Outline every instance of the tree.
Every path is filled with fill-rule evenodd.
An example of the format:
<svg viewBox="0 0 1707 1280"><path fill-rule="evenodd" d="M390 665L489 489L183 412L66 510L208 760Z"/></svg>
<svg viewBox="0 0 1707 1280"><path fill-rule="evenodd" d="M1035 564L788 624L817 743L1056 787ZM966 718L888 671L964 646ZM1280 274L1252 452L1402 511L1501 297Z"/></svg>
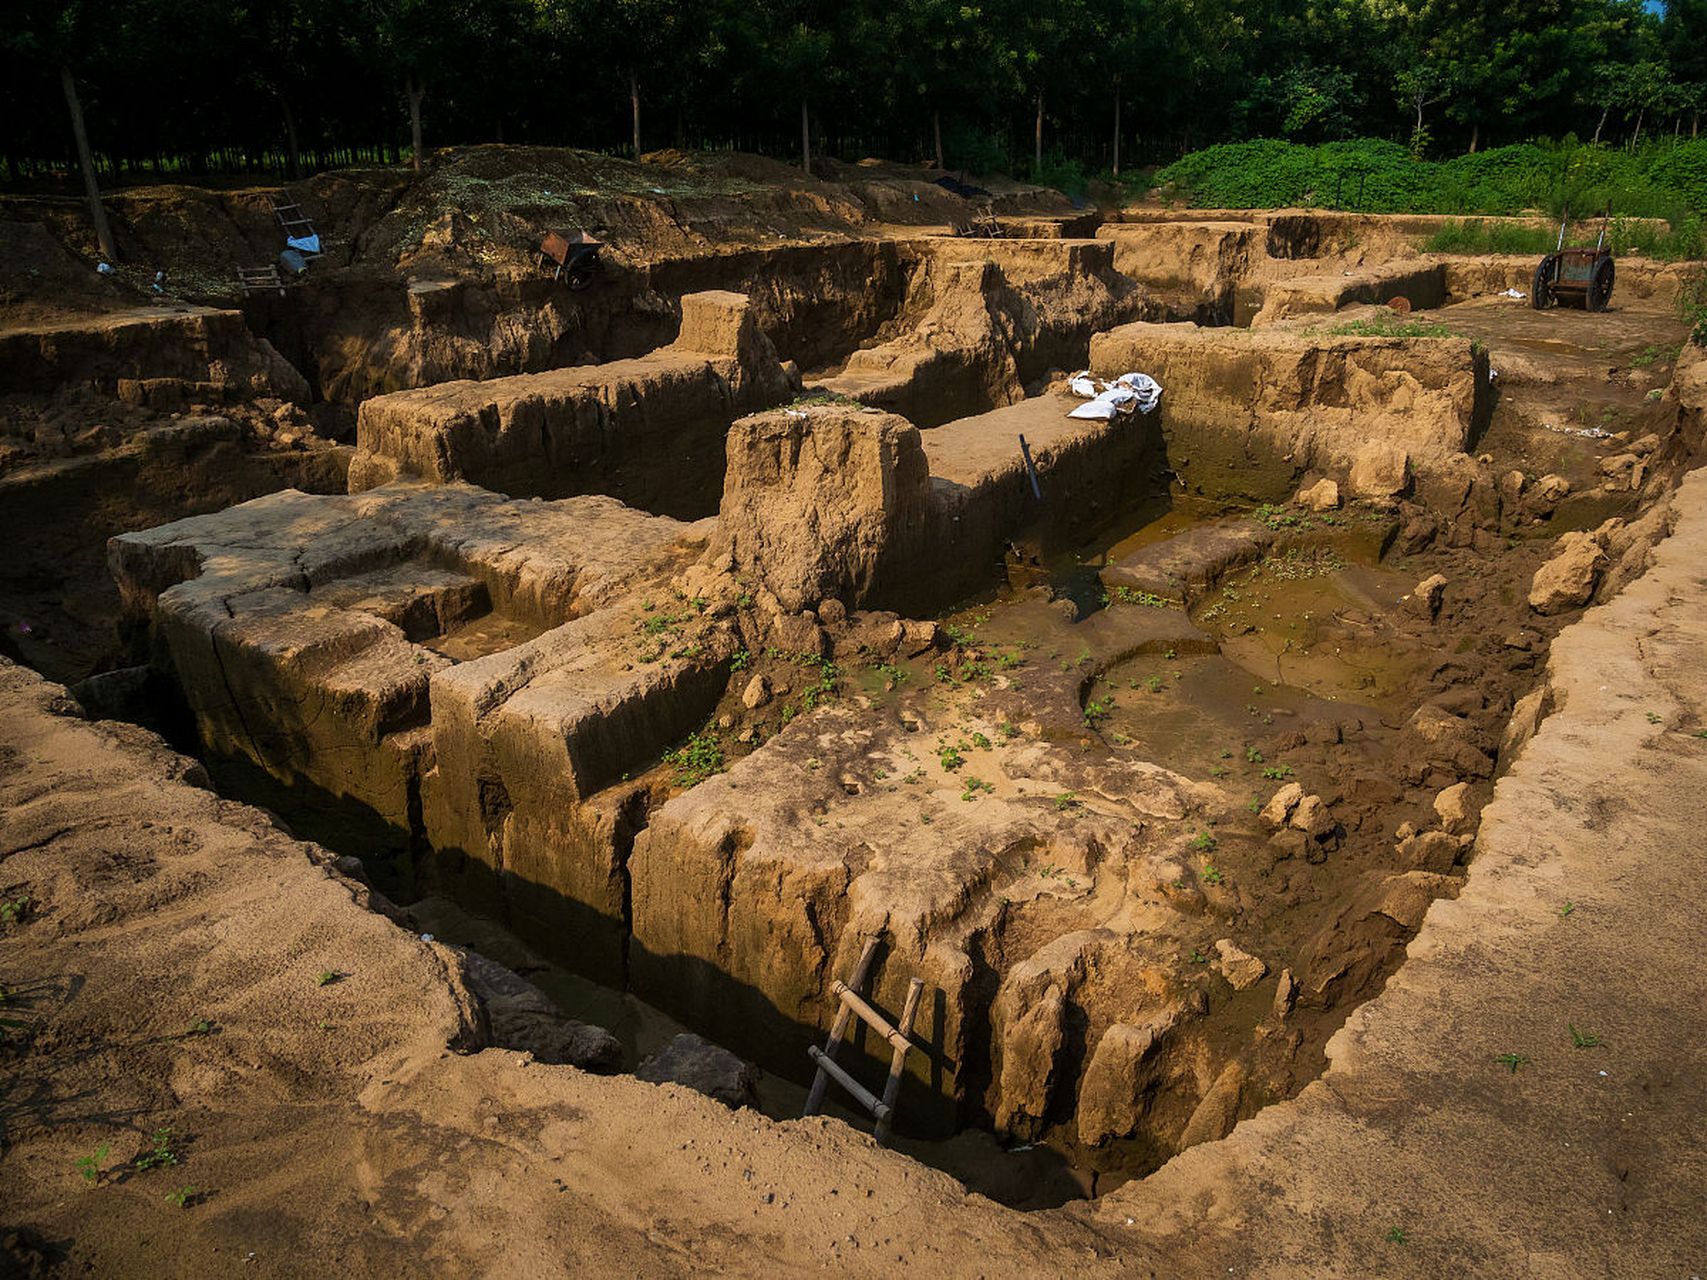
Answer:
<svg viewBox="0 0 1707 1280"><path fill-rule="evenodd" d="M430 87L453 79L458 69L467 64L471 45L477 47L492 36L489 21L492 10L475 0L367 0L376 60L396 80L402 80L410 119L412 166L418 173L423 168L423 102Z"/></svg>
<svg viewBox="0 0 1707 1280"><path fill-rule="evenodd" d="M87 131L75 68L97 62L107 50L103 38L112 28L105 20L105 10L94 12L85 0L31 0L12 12L0 35L10 56L55 70L68 115L89 208L91 223L100 252L109 263L119 261L118 250L101 200L99 184Z"/></svg>

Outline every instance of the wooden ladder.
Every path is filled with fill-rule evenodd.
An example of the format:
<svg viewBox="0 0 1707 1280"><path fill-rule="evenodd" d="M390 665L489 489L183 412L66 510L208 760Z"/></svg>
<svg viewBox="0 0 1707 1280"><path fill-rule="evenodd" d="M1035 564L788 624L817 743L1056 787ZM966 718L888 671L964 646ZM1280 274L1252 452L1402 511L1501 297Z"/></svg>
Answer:
<svg viewBox="0 0 1707 1280"><path fill-rule="evenodd" d="M823 1050L811 1045L807 1052L818 1068L802 1116L816 1115L821 1109L828 1083L832 1078L875 1119L874 1137L880 1145L886 1143L891 1131L907 1053L915 1047L909 1038L924 984L916 977L911 980L898 1025L892 1025L856 991L864 985L880 939L874 935L867 938L850 984L837 980L831 987L840 1004ZM836 1062L851 1016L856 1015L892 1046L892 1057L889 1073L881 1099L869 1091Z"/></svg>
<svg viewBox="0 0 1707 1280"><path fill-rule="evenodd" d="M275 264L264 267L237 268L237 277L244 295L275 290L283 297L286 287Z"/></svg>
<svg viewBox="0 0 1707 1280"><path fill-rule="evenodd" d="M282 196L270 195L269 200L280 226L287 238L300 238L315 234L315 226L298 204L286 193ZM321 253L298 250L307 258L319 257Z"/></svg>

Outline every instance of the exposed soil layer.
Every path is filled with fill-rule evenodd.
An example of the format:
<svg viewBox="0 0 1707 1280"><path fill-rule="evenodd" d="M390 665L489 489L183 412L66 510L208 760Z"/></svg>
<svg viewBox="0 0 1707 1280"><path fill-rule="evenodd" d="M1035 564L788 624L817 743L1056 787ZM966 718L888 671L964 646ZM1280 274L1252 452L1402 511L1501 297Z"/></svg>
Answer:
<svg viewBox="0 0 1707 1280"><path fill-rule="evenodd" d="M7 323L0 358L18 370L0 471L27 561L0 589L7 651L70 675L87 710L157 719L195 748L220 792L264 804L321 847L294 844L242 807L185 792L202 774L135 729L82 725L63 695L8 666L23 837L9 848L0 933L31 941L29 982L46 981L65 937L107 937L116 966L163 911L207 921L233 913L242 845L265 850L281 904L315 881L342 896L301 916L341 941L341 912L373 907L355 950L380 966L448 1016L375 1031L336 1062L362 1079L358 1133L426 1086L457 1134L465 1080L515 1068L491 1043L552 1063L688 1082L727 1103L795 1115L836 995L867 937L881 940L868 998L892 1019L911 980L926 987L900 1097L902 1148L1008 1205L1040 1211L1027 1245L988 1217L998 1251L1072 1247L1130 1268L1174 1219L1146 1211L1143 1246L1114 1217L1252 1117L1292 1114L1395 975L1436 900L1471 894L1481 813L1561 697L1544 679L1552 643L1589 606L1645 584L1688 507L1671 495L1701 449L1707 366L1665 312L1678 272L1636 263L1611 314L1539 313L1499 294L1515 263L1421 256L1404 221L1283 214L1091 225L1053 212L994 242L919 234L951 197L876 171L805 185L666 155L643 167L477 148L414 183L328 185L332 248L312 285L236 310L135 305L133 272ZM160 856L72 871L93 830L48 821L81 783L63 755L137 780L138 805L183 806L198 864L162 891ZM178 1058L224 1033L206 1014L164 1037L123 1110L217 1126ZM589 297L543 279L529 243L544 209L598 220L610 265ZM1072 370L1157 375L1161 409L1105 421L1069 418ZM49 986L31 986L6 1051L51 1065L64 1044ZM79 280L67 245L37 226L14 237L67 282ZM88 1177L126 1187L164 1160L113 1163L110 1143ZM478 1122L508 1134L530 1091L509 1086ZM876 1080L889 1047L858 1034L843 1062ZM637 1084L563 1075L623 1108ZM118 595L84 586L106 537ZM140 849L156 839L126 798L112 810ZM358 971L326 966L314 981L334 1001ZM7 1241L19 1256L70 1248L33 1234ZM1104 1197L1099 1219L1050 1208L1082 1195ZM37 1105L26 1150L61 1141ZM950 1271L964 1264L955 1227L933 1245ZM443 1238L447 1266L488 1237ZM370 1210L386 1180L363 1148ZM356 450L335 445L360 403ZM401 1231L416 1210L376 1210Z"/></svg>

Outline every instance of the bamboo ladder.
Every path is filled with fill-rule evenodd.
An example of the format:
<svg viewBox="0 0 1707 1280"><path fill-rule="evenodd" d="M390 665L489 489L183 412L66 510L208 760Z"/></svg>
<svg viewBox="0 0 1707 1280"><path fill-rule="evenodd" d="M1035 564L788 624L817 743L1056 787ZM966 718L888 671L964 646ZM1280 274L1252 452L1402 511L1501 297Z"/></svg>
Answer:
<svg viewBox="0 0 1707 1280"><path fill-rule="evenodd" d="M875 1119L874 1137L880 1145L885 1144L892 1130L896 1104L907 1053L915 1047L909 1038L924 984L916 977L911 980L898 1025L892 1025L856 990L864 984L880 940L876 934L867 938L850 984L835 980L831 990L840 1003L824 1048L810 1046L807 1052L818 1068L803 1110L803 1117L820 1112L829 1080L834 1080ZM890 1069L881 1099L855 1080L836 1060L851 1016L857 1016L891 1045L892 1053Z"/></svg>

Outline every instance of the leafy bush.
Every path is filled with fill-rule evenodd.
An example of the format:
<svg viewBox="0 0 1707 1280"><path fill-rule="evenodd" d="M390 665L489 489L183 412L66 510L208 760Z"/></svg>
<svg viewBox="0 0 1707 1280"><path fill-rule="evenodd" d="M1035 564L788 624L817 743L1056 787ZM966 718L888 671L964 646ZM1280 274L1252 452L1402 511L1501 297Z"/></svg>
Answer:
<svg viewBox="0 0 1707 1280"><path fill-rule="evenodd" d="M1087 190L1088 177L1081 163L1076 159L1069 158L1062 151L1056 150L1045 154L1042 167L1031 174L1030 180L1040 185L1054 188L1075 199L1082 198Z"/></svg>
<svg viewBox="0 0 1707 1280"><path fill-rule="evenodd" d="M1557 217L1565 205L1577 217L1608 207L1626 217L1664 217L1678 224L1707 208L1707 140L1660 140L1631 152L1575 143L1524 143L1436 161L1415 159L1405 145L1385 140L1361 139L1310 146L1268 139L1214 146L1184 157L1156 174L1157 183L1170 184L1195 206L1234 208L1270 208L1301 205L1383 212L1503 215L1538 209Z"/></svg>
<svg viewBox="0 0 1707 1280"><path fill-rule="evenodd" d="M1679 314L1690 327L1690 340L1697 345L1707 346L1707 269L1697 269L1682 282L1678 300Z"/></svg>

